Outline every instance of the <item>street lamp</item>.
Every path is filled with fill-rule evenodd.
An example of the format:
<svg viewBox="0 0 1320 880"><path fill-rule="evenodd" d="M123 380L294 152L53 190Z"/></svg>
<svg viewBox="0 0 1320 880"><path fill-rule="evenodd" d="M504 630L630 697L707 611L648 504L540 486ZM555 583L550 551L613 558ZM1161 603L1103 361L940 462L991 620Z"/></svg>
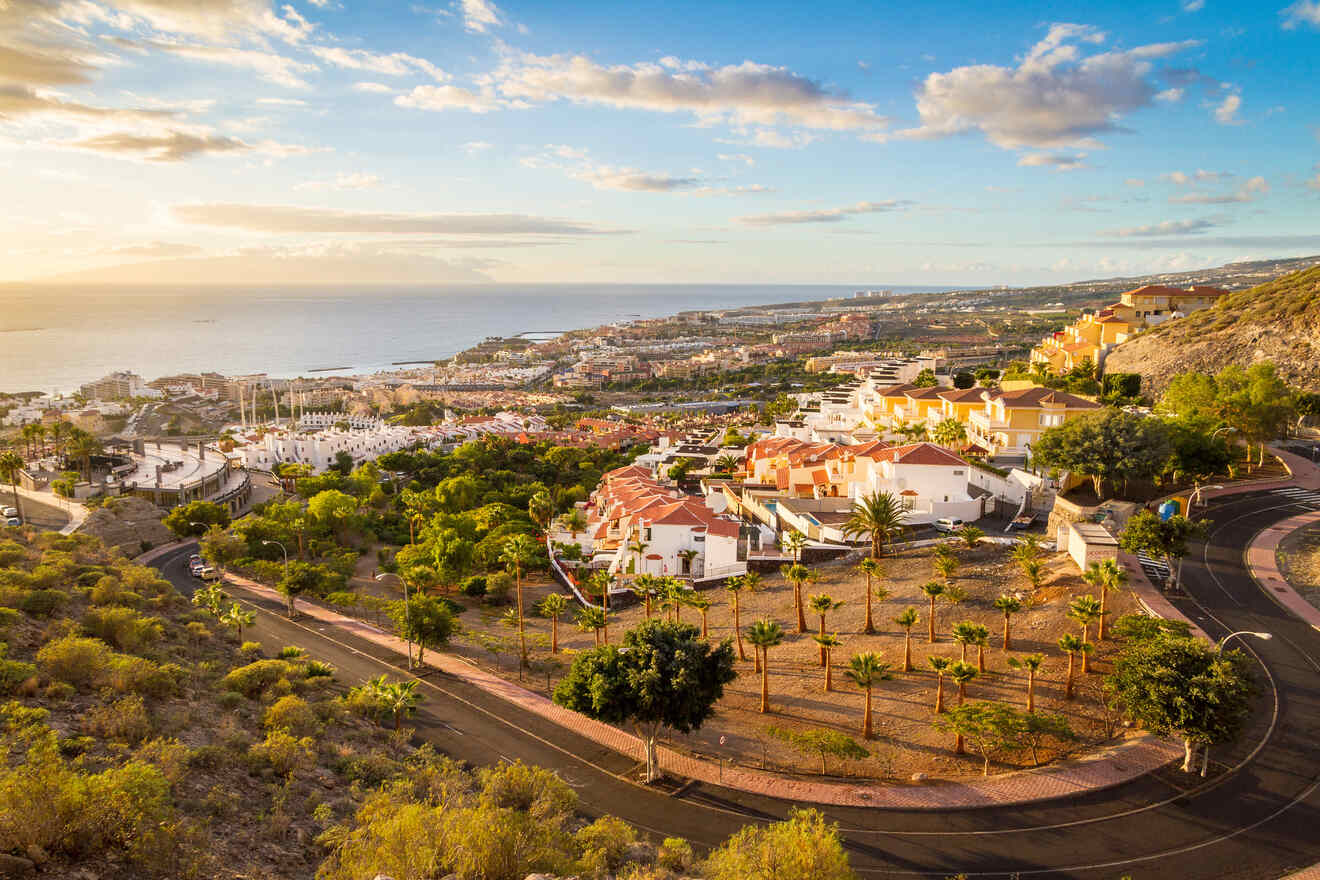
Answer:
<svg viewBox="0 0 1320 880"><path fill-rule="evenodd" d="M263 539L261 543L266 546L273 545L279 546L282 551L284 560L284 574L287 579L288 573L288 555L287 550L281 542L273 540L267 540Z"/></svg>
<svg viewBox="0 0 1320 880"><path fill-rule="evenodd" d="M1225 487L1221 484L1205 486L1198 484L1189 499L1187 512L1189 515L1196 504L1200 503L1201 497L1201 493L1205 490L1220 490Z"/></svg>
<svg viewBox="0 0 1320 880"><path fill-rule="evenodd" d="M402 584L404 595L404 621L405 637L407 645L407 668L412 671L413 665L413 659L411 645L410 604L407 580L400 575L389 571L375 574L374 579L379 582L389 577L395 578Z"/></svg>
<svg viewBox="0 0 1320 880"><path fill-rule="evenodd" d="M1219 641L1216 652L1221 654L1225 645L1230 639L1240 636L1250 636L1267 642L1273 638L1272 634L1268 632L1248 631L1236 631L1227 635Z"/></svg>

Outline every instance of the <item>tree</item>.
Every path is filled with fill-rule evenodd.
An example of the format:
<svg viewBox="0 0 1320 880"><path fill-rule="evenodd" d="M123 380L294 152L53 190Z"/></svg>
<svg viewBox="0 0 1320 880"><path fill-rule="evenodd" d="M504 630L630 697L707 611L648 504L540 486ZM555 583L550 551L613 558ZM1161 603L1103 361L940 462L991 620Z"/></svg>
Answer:
<svg viewBox="0 0 1320 880"><path fill-rule="evenodd" d="M308 501L307 510L315 521L336 530L341 529L347 519L355 514L359 504L358 499L347 493L332 489L327 489L316 494Z"/></svg>
<svg viewBox="0 0 1320 880"><path fill-rule="evenodd" d="M928 624L928 643L934 644L935 640L935 604L937 599L945 593L945 585L937 581L930 581L921 585L920 589L927 597L929 601Z"/></svg>
<svg viewBox="0 0 1320 880"><path fill-rule="evenodd" d="M872 722L872 689L877 682L891 680L890 665L884 661L878 652L864 652L851 656L847 672L848 677L863 690L865 695L862 735L865 740L873 737Z"/></svg>
<svg viewBox="0 0 1320 880"><path fill-rule="evenodd" d="M1006 652L1011 649L1011 635L1010 630L1011 616L1023 610L1024 602L1019 598L1005 593L994 600L993 606L1001 612L1004 618L1002 648Z"/></svg>
<svg viewBox="0 0 1320 880"><path fill-rule="evenodd" d="M1163 470L1171 453L1168 429L1162 421L1114 409L1108 408L1069 419L1061 425L1046 429L1033 447L1035 464L1040 467L1066 470L1089 477L1092 481L1096 496L1104 501L1106 484L1134 479L1151 479Z"/></svg>
<svg viewBox="0 0 1320 880"><path fill-rule="evenodd" d="M1183 771L1190 773L1195 747L1218 744L1236 739L1248 716L1252 683L1247 656L1237 649L1224 652L1196 639L1161 633L1148 639L1129 643L1120 654L1104 685L1117 698L1126 713L1154 733L1181 736L1185 745Z"/></svg>
<svg viewBox="0 0 1320 880"><path fill-rule="evenodd" d="M912 672L912 628L919 620L919 615L915 608L909 607L894 618L894 622L903 628L905 633L904 655L903 672Z"/></svg>
<svg viewBox="0 0 1320 880"><path fill-rule="evenodd" d="M796 531L790 530L784 537L782 542L784 547L789 550L794 563L796 564L800 562L802 552L806 545L807 541L806 537L801 533Z"/></svg>
<svg viewBox="0 0 1320 880"><path fill-rule="evenodd" d="M1092 646L1076 636L1069 634L1059 637L1058 644L1059 648L1068 655L1069 661L1065 687L1065 700L1071 700L1074 696L1075 664L1078 653L1084 655L1092 650Z"/></svg>
<svg viewBox="0 0 1320 880"><path fill-rule="evenodd" d="M856 500L842 529L844 535L850 538L868 537L871 544L871 557L877 559L883 556L885 547L903 528L906 512L899 497L891 493L877 491Z"/></svg>
<svg viewBox="0 0 1320 880"><path fill-rule="evenodd" d="M1165 520L1153 511L1141 510L1129 519L1119 537L1119 546L1129 553L1163 557L1174 574L1172 586L1176 588L1180 584L1181 561L1188 551L1188 542L1205 536L1208 524L1203 520L1193 520L1181 515L1175 515Z"/></svg>
<svg viewBox="0 0 1320 880"><path fill-rule="evenodd" d="M226 506L206 501L198 500L176 507L162 519L162 523L181 538L203 535L212 525L223 530L230 525L231 519Z"/></svg>
<svg viewBox="0 0 1320 880"><path fill-rule="evenodd" d="M627 550L635 556L634 563L633 572L639 574L643 573L643 557L650 545L647 541L643 540L640 535L627 544Z"/></svg>
<svg viewBox="0 0 1320 880"><path fill-rule="evenodd" d="M760 658L761 684L761 698L760 713L766 713L770 711L768 681L768 649L782 643L784 635L783 628L777 623L764 618L753 623L748 632L748 640L752 643Z"/></svg>
<svg viewBox="0 0 1320 880"><path fill-rule="evenodd" d="M941 544L937 548L932 560L933 571L941 577L947 588L959 566L959 562L956 556L948 550L946 546Z"/></svg>
<svg viewBox="0 0 1320 880"><path fill-rule="evenodd" d="M1021 718L1022 724L1016 731L1016 744L1030 748L1033 766L1039 766L1038 750L1045 740L1052 739L1063 741L1075 739L1075 735L1065 717L1059 714L1043 713L1037 714L1028 709L1027 714Z"/></svg>
<svg viewBox="0 0 1320 880"><path fill-rule="evenodd" d="M72 426L67 433L68 441L66 449L69 456L80 461L86 479L90 482L91 478L91 458L102 453L102 444L92 434Z"/></svg>
<svg viewBox="0 0 1320 880"><path fill-rule="evenodd" d="M873 622L872 603L872 598L883 599L888 595L888 591L882 588L873 589L873 578L880 576L883 568L877 559L869 557L862 560L857 567L859 572L865 576L866 582L865 618L863 632L867 634L873 634L875 630Z"/></svg>
<svg viewBox="0 0 1320 880"><path fill-rule="evenodd" d="M218 618L222 615L224 608L224 603L229 598L217 584L212 583L195 590L191 599L193 606L207 609L210 613Z"/></svg>
<svg viewBox="0 0 1320 880"><path fill-rule="evenodd" d="M946 673L958 686L958 699L957 706L961 707L964 703L966 694L966 685L977 676L977 669L970 664L962 661L957 661L950 664ZM964 737L961 732L956 735L955 752L962 755L965 750Z"/></svg>
<svg viewBox="0 0 1320 880"><path fill-rule="evenodd" d="M751 825L745 826L711 854L705 864L703 874L709 880L858 880L849 866L836 823L827 823L820 811L794 808L788 820L763 826Z"/></svg>
<svg viewBox="0 0 1320 880"><path fill-rule="evenodd" d="M973 624L971 643L977 647L977 667L979 673L986 673L985 662L985 653L988 643L990 632L988 627L982 624Z"/></svg>
<svg viewBox="0 0 1320 880"><path fill-rule="evenodd" d="M937 716L932 723L941 732L956 734L956 753L964 754L963 744L965 739L970 739L983 759L983 775L988 777L990 754L997 750L1014 750L1022 748L1021 739L1027 727L1024 715L1003 704L984 701L956 707L943 716Z"/></svg>
<svg viewBox="0 0 1320 880"><path fill-rule="evenodd" d="M421 702L422 696L417 690L420 681L415 679L382 683L376 690L381 708L393 717L395 731L401 730L402 720L414 712L417 705Z"/></svg>
<svg viewBox="0 0 1320 880"><path fill-rule="evenodd" d="M692 567L692 563L696 557L700 555L697 550L688 548L680 550L676 554L684 564L682 575L689 576L693 575Z"/></svg>
<svg viewBox="0 0 1320 880"><path fill-rule="evenodd" d="M1019 565L1033 592L1040 589L1045 575L1045 562L1039 558L1025 558L1018 561Z"/></svg>
<svg viewBox="0 0 1320 880"><path fill-rule="evenodd" d="M601 607L590 605L578 610L576 620L578 628L582 631L592 633L597 647L608 644L608 613ZM605 635L602 641L602 631Z"/></svg>
<svg viewBox="0 0 1320 880"><path fill-rule="evenodd" d="M220 622L226 625L235 627L238 641L242 643L243 627L255 625L256 619L256 611L246 611L236 603L232 603L228 609L219 617Z"/></svg>
<svg viewBox="0 0 1320 880"><path fill-rule="evenodd" d="M935 672L937 676L937 691L934 711L938 714L944 711L943 685L944 677L952 662L947 658L933 655L927 658L930 666Z"/></svg>
<svg viewBox="0 0 1320 880"><path fill-rule="evenodd" d="M517 534L509 538L504 544L499 559L515 575L516 605L520 646L520 662L523 667L527 662L527 651L525 633L525 621L522 582L522 575L525 568L537 555L537 545L531 537L525 534Z"/></svg>
<svg viewBox="0 0 1320 880"><path fill-rule="evenodd" d="M798 632L804 634L807 630L802 595L802 587L811 577L811 571L805 566L799 563L795 563L781 567L781 575L792 585L794 593L794 602L796 607Z"/></svg>
<svg viewBox="0 0 1320 880"><path fill-rule="evenodd" d="M750 572L746 575L732 577L726 580L725 589L729 593L732 618L732 624L735 634L738 657L744 663L746 659L740 623L740 594L745 590L751 591L752 587L748 580L754 575ZM759 575L756 575L757 579L759 585Z"/></svg>
<svg viewBox="0 0 1320 880"><path fill-rule="evenodd" d="M826 729L812 729L798 731L771 725L767 730L770 735L782 740L801 750L815 752L820 756L822 776L827 772L826 758L833 756L845 759L861 759L869 756L869 752L850 737L840 732Z"/></svg>
<svg viewBox="0 0 1320 880"><path fill-rule="evenodd" d="M686 596L684 600L688 606L698 611L701 615L702 622L701 627L701 635L703 639L708 639L708 612L712 605L710 599L694 591Z"/></svg>
<svg viewBox="0 0 1320 880"><path fill-rule="evenodd" d="M737 467L737 459L728 454L724 454L717 457L714 462L714 468L717 473L732 474Z"/></svg>
<svg viewBox="0 0 1320 880"><path fill-rule="evenodd" d="M428 646L437 649L447 643L458 626L454 615L446 601L437 597L415 592L407 600L393 603L390 614L400 635L417 643L418 647L417 663L422 664L425 650Z"/></svg>
<svg viewBox="0 0 1320 880"><path fill-rule="evenodd" d="M560 593L553 593L545 597L540 604L540 613L551 620L551 654L557 654L559 650L558 635L559 620L567 610L569 602L568 597Z"/></svg>
<svg viewBox="0 0 1320 880"><path fill-rule="evenodd" d="M811 609L819 618L819 636L824 637L826 633L826 618L828 613L841 607L844 603L826 594L813 594L808 601ZM820 664L825 667L827 659L827 651L822 644L820 651Z"/></svg>
<svg viewBox="0 0 1320 880"><path fill-rule="evenodd" d="M822 656L822 665L825 671L824 678L824 690L829 693L832 689L832 674L831 653L833 648L841 646L842 642L836 634L822 634L813 635L813 640L817 642Z"/></svg>
<svg viewBox="0 0 1320 880"><path fill-rule="evenodd" d="M1044 657L1040 654L1031 654L1020 658L1010 657L1007 664L1012 668L1026 670L1027 676L1026 712L1034 712L1034 689L1037 674L1044 664Z"/></svg>
<svg viewBox="0 0 1320 880"><path fill-rule="evenodd" d="M1281 435L1292 421L1294 412L1294 397L1290 388L1278 377L1274 363L1260 362L1245 369L1235 364L1225 367L1215 378L1218 391L1217 401L1221 417L1246 441L1248 458L1252 441L1259 445L1259 463L1263 465L1266 442Z"/></svg>
<svg viewBox="0 0 1320 880"><path fill-rule="evenodd" d="M560 519L560 524L565 530L569 531L574 541L579 533L585 530L587 523L587 519L583 511L575 507L563 515Z"/></svg>
<svg viewBox="0 0 1320 880"><path fill-rule="evenodd" d="M1101 612L1101 602L1092 595L1089 594L1075 597L1070 602L1067 616L1077 622L1081 629L1081 640L1084 645L1088 642L1089 625L1100 618ZM1089 671L1088 652L1083 650L1081 671L1084 675Z"/></svg>
<svg viewBox="0 0 1320 880"><path fill-rule="evenodd" d="M937 443L951 449L962 443L966 440L966 428L962 423L952 418L945 418L936 424L931 432L932 439Z"/></svg>
<svg viewBox="0 0 1320 880"><path fill-rule="evenodd" d="M634 577L630 583L630 591L644 602L645 618L650 619L653 612L653 602L659 593L661 580L657 575L639 574Z"/></svg>
<svg viewBox="0 0 1320 880"><path fill-rule="evenodd" d="M913 379L913 385L919 388L924 387L935 387L938 383L933 370L929 368L925 368L919 372L917 376Z"/></svg>
<svg viewBox="0 0 1320 880"><path fill-rule="evenodd" d="M18 491L19 476L23 469L24 463L19 455L11 450L0 453L0 478L11 485L14 507L21 510L21 503Z"/></svg>
<svg viewBox="0 0 1320 880"><path fill-rule="evenodd" d="M607 723L631 723L645 745L648 783L659 777L655 743L663 728L688 733L699 728L712 713L726 685L735 678L733 648L729 639L714 647L700 638L695 627L656 620L644 621L624 635L622 649L606 645L579 654L554 690L555 703Z"/></svg>
<svg viewBox="0 0 1320 880"><path fill-rule="evenodd" d="M972 549L976 547L981 538L985 535L984 531L974 525L966 524L959 528L954 534L958 536L964 543L968 549Z"/></svg>
<svg viewBox="0 0 1320 880"><path fill-rule="evenodd" d="M321 572L314 566L299 560L292 560L286 566L283 575L277 585L277 590L285 597L288 617L292 619L296 613L296 597L305 593L318 591L321 584Z"/></svg>
<svg viewBox="0 0 1320 880"><path fill-rule="evenodd" d="M555 505L548 492L540 491L531 496L528 502L528 513L529 517L542 533L547 531L554 517Z"/></svg>
<svg viewBox="0 0 1320 880"><path fill-rule="evenodd" d="M975 643L977 626L972 620L955 623L951 630L952 639L960 646L960 660L966 663L968 647Z"/></svg>

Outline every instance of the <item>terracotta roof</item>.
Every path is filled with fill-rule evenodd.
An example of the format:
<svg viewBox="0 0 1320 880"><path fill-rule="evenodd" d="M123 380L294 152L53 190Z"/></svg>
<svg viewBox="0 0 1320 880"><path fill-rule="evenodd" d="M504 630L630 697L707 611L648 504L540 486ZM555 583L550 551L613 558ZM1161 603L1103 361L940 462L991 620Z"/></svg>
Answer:
<svg viewBox="0 0 1320 880"><path fill-rule="evenodd" d="M1101 408L1098 403L1066 392L1039 386L1007 392L1001 390L992 398L1002 400L1005 406L1012 407L1038 406L1045 404L1062 405L1070 408L1091 409Z"/></svg>
<svg viewBox="0 0 1320 880"><path fill-rule="evenodd" d="M937 398L946 388L938 386L931 386L916 388L905 393L906 398L913 400L925 400Z"/></svg>
<svg viewBox="0 0 1320 880"><path fill-rule="evenodd" d="M914 490L909 489L907 490L903 490L899 495L908 496L917 496L920 494Z"/></svg>
<svg viewBox="0 0 1320 880"><path fill-rule="evenodd" d="M1124 295L1132 294L1137 295L1186 295L1187 291L1183 289L1162 285L1144 285L1135 289L1126 292Z"/></svg>
<svg viewBox="0 0 1320 880"><path fill-rule="evenodd" d="M920 442L891 448L880 458L902 464L948 466L963 466L967 463L943 447L927 442Z"/></svg>
<svg viewBox="0 0 1320 880"><path fill-rule="evenodd" d="M717 517L711 523L708 529L708 535L737 538L740 530L740 524L736 521L728 519Z"/></svg>
<svg viewBox="0 0 1320 880"><path fill-rule="evenodd" d="M907 383L901 383L876 389L876 393L886 397L904 396L907 391L916 389L917 386Z"/></svg>
<svg viewBox="0 0 1320 880"><path fill-rule="evenodd" d="M963 389L942 389L938 396L946 400L953 402L979 401L982 400L981 394L987 389L978 387Z"/></svg>

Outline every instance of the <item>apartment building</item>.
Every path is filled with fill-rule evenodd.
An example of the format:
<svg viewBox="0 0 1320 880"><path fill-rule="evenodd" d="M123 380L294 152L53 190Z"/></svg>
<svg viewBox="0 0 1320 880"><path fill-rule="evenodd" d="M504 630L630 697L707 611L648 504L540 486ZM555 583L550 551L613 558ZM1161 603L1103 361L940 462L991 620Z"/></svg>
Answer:
<svg viewBox="0 0 1320 880"><path fill-rule="evenodd" d="M1100 404L1082 397L1053 389L1033 385L1014 389L982 390L983 407L970 412L966 427L969 440L992 456L1025 456L1046 429L1063 424L1067 419L1084 413L1100 409Z"/></svg>

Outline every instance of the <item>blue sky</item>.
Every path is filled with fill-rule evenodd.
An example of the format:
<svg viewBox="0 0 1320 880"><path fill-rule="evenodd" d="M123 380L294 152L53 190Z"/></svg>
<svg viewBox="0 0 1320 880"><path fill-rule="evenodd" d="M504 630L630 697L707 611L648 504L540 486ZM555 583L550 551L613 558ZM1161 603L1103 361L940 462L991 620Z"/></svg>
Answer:
<svg viewBox="0 0 1320 880"><path fill-rule="evenodd" d="M907 4L635 3L353 2L346 0L12 0L0 6L0 181L10 198L4 221L4 281L62 275L127 280L799 282L949 284L1031 283L1192 268L1238 259L1320 253L1320 70L1320 0L1265 4L1189 0L1140 4Z"/></svg>

